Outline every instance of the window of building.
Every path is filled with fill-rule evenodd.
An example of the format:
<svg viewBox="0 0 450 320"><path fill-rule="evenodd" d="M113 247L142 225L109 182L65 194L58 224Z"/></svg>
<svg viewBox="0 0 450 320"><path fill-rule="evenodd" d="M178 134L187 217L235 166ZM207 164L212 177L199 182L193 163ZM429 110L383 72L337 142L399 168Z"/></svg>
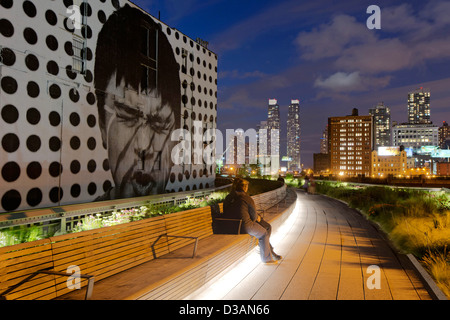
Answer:
<svg viewBox="0 0 450 320"><path fill-rule="evenodd" d="M141 92L148 94L151 87L157 87L158 57L158 30L151 29L144 21L140 29L141 35Z"/></svg>
<svg viewBox="0 0 450 320"><path fill-rule="evenodd" d="M79 35L73 34L73 43L72 41L73 52L72 61L73 59L72 66L72 71L77 72L84 74L86 70L86 57L85 42L84 38L77 36Z"/></svg>

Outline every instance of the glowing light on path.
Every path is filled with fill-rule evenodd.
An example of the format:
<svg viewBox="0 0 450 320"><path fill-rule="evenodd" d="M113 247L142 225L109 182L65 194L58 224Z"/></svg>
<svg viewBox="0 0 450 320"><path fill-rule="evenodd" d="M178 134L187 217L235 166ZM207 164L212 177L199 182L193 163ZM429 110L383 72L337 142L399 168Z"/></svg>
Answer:
<svg viewBox="0 0 450 320"><path fill-rule="evenodd" d="M192 294L185 298L185 300L220 300L237 285L257 267L261 264L260 256L258 252L259 248L256 247L243 258L227 269L221 274L204 286ZM300 213L300 204L297 199L295 207L287 219L279 226L273 229L271 237L271 243L275 249L283 246L283 241L289 232L293 227ZM270 267L277 267L276 266L267 266Z"/></svg>

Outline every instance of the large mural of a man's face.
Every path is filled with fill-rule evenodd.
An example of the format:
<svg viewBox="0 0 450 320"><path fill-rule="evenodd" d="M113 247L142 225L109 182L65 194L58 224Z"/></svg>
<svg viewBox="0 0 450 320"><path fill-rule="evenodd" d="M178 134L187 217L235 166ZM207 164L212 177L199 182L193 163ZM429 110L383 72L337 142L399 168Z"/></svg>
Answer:
<svg viewBox="0 0 450 320"><path fill-rule="evenodd" d="M171 157L172 142L170 138L171 134L179 125L181 96L180 89L179 68L174 56L173 50L166 36L152 19L137 9L127 5L111 15L99 34L96 51L95 74L95 85L99 116L99 122L103 143L108 153L109 165L115 186L102 198L108 199L144 196L164 192L172 166Z"/></svg>

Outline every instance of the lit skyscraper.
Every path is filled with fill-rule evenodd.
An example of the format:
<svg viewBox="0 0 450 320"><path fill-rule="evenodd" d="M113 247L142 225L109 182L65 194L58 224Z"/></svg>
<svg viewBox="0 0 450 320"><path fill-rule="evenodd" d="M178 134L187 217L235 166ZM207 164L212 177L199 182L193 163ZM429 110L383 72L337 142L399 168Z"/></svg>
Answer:
<svg viewBox="0 0 450 320"><path fill-rule="evenodd" d="M265 170L266 165L268 162L267 154L268 142L267 125L267 121L261 121L259 125L257 125L257 153L258 163L260 166L262 175L266 174L266 168Z"/></svg>
<svg viewBox="0 0 450 320"><path fill-rule="evenodd" d="M450 127L446 121L443 121L443 123L441 127L439 127L439 145L441 149L447 149L450 144Z"/></svg>
<svg viewBox="0 0 450 320"><path fill-rule="evenodd" d="M421 87L415 91L409 92L408 97L408 124L431 124L430 113L430 91Z"/></svg>
<svg viewBox="0 0 450 320"><path fill-rule="evenodd" d="M280 128L280 115L279 106L276 99L270 99L269 101L268 112L268 116L267 123L269 128L278 129Z"/></svg>
<svg viewBox="0 0 450 320"><path fill-rule="evenodd" d="M258 157L267 155L267 127L267 121L262 121L256 126L257 138L257 153Z"/></svg>
<svg viewBox="0 0 450 320"><path fill-rule="evenodd" d="M327 124L322 134L321 140L320 143L320 153L324 154L328 154L328 126Z"/></svg>
<svg viewBox="0 0 450 320"><path fill-rule="evenodd" d="M270 174L274 175L278 173L279 164L280 158L280 152L279 148L280 142L280 115L279 106L276 99L270 99L268 107L267 130L268 141L267 148L268 153L267 154L270 158Z"/></svg>
<svg viewBox="0 0 450 320"><path fill-rule="evenodd" d="M269 99L268 114L267 124L268 136L268 145L267 147L268 151L268 155L279 155L279 141L280 119L280 115L279 106L276 99Z"/></svg>
<svg viewBox="0 0 450 320"><path fill-rule="evenodd" d="M373 116L374 144L375 150L377 150L377 147L384 146L391 146L391 118L390 109L382 102L373 108L369 109L369 114Z"/></svg>
<svg viewBox="0 0 450 320"><path fill-rule="evenodd" d="M288 110L287 131L287 156L293 160L289 164L289 170L292 171L296 170L300 170L301 166L300 151L300 135L301 131L300 122L300 111L299 100L292 100Z"/></svg>
<svg viewBox="0 0 450 320"><path fill-rule="evenodd" d="M357 109L353 109L352 115L341 117L334 117L328 118L329 149L331 164L331 170L333 174L344 176L355 176L362 175L369 176L370 174L373 127L373 118L371 115L359 116Z"/></svg>

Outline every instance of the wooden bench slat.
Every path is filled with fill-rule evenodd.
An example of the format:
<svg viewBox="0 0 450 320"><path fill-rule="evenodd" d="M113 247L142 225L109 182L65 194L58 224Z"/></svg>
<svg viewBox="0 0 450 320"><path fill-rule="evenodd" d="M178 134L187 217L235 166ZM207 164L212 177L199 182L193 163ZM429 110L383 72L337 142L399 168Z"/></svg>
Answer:
<svg viewBox="0 0 450 320"><path fill-rule="evenodd" d="M205 227L209 227L212 231L212 221L210 218L208 219L204 217L198 217L194 219L196 220L190 219L188 219L180 217L180 220L175 222L167 222L166 226L167 230L168 233L172 232L176 232L179 230L185 230L183 229L189 230L190 228L194 228L198 229L200 227L198 226Z"/></svg>
<svg viewBox="0 0 450 320"><path fill-rule="evenodd" d="M124 230L146 229L148 226L157 225L164 225L164 217L153 217L155 218L143 219L143 220L120 224L108 227L99 228L91 230L78 232L64 235L57 236L50 239L54 242L54 248L68 244L72 242L77 242L77 239L81 241L83 237L95 237L93 238L119 233Z"/></svg>
<svg viewBox="0 0 450 320"><path fill-rule="evenodd" d="M53 263L51 259L51 255L46 257L42 257L37 260L28 261L21 264L16 264L11 266L7 266L0 271L0 289L5 281L23 276L28 276L35 272L46 268L53 267Z"/></svg>
<svg viewBox="0 0 450 320"><path fill-rule="evenodd" d="M0 260L5 254L13 252L27 252L25 251L35 247L39 247L39 246L48 244L51 241L48 239L40 239L42 240L38 240L31 242L18 244L10 246L2 247L0 247Z"/></svg>
<svg viewBox="0 0 450 320"><path fill-rule="evenodd" d="M85 242L81 245L74 245L64 246L60 245L55 251L54 249L54 255L60 258L71 255L71 252L76 252L72 249L78 248L82 248L88 246L90 247L90 251L96 251L109 246L112 246L117 243L125 245L131 240L136 239L143 239L147 238L151 239L157 237L164 232L164 229L160 228L158 229L151 229L153 230L148 232L144 232L137 230L133 230L129 232L125 232L111 236L108 236L96 238L91 238L89 241ZM147 231L146 229L143 231Z"/></svg>
<svg viewBox="0 0 450 320"><path fill-rule="evenodd" d="M167 234L176 235L180 235L190 233L193 231L196 231L205 228L204 232L206 233L211 232L212 234L212 228L211 223L203 221L199 221L196 223L187 223L187 221L184 225L168 226L167 229Z"/></svg>
<svg viewBox="0 0 450 320"><path fill-rule="evenodd" d="M113 264L97 264L93 265L86 269L86 273L90 274L95 276L95 281L98 281L125 270L138 265L144 263L153 259L148 252L145 252L141 251L136 252L132 255L124 256L120 256L115 260ZM68 289L64 282L60 281L56 284L58 296L72 291ZM81 282L81 288L88 284L86 280L85 282Z"/></svg>
<svg viewBox="0 0 450 320"><path fill-rule="evenodd" d="M149 252L151 251L150 244L155 241L153 238L143 237L142 234L137 234L117 239L109 239L106 242L104 238L102 243L100 240L93 240L85 245L90 249L86 251L83 247L75 251L71 251L69 246L68 251L59 253L54 256L55 263L55 267L66 264L76 264L79 259L83 259L86 261L94 260L94 261L105 256L111 255L115 250L122 251L126 251L128 247L145 246ZM78 261L80 267L86 263L83 261ZM160 244L155 248L159 249L162 244Z"/></svg>
<svg viewBox="0 0 450 320"><path fill-rule="evenodd" d="M47 288L25 295L13 295L7 297L16 300L48 300L56 298L55 286Z"/></svg>
<svg viewBox="0 0 450 320"><path fill-rule="evenodd" d="M3 260L4 261L18 257L29 255L38 252L49 250L51 250L50 243L50 239L42 239L44 240L39 240L31 242L18 244L16 245L4 247L0 248L0 249L4 249L0 253L0 267Z"/></svg>
<svg viewBox="0 0 450 320"><path fill-rule="evenodd" d="M150 234L139 232L122 233L116 237L104 237L95 239L91 239L91 241L85 243L84 247L88 246L89 248L90 256L95 256L100 255L103 253L109 254L108 252L116 249L122 247L130 246L143 245L150 247L147 243L149 241L154 242L159 235L163 234L163 230L159 230L159 232ZM85 252L82 247L78 250L71 250L72 246L68 246L63 250L61 246L58 251L54 255L56 260L61 260L67 257L69 257L78 252L78 251L82 253ZM145 244L141 242L145 240Z"/></svg>
<svg viewBox="0 0 450 320"><path fill-rule="evenodd" d="M0 283L6 277L11 277L10 273L27 273L27 268L34 268L39 267L43 264L52 262L52 253L49 246L41 246L41 251L37 251L31 254L25 255L20 255L16 257L0 262ZM36 270L33 270L30 274Z"/></svg>
<svg viewBox="0 0 450 320"><path fill-rule="evenodd" d="M83 242L86 242L92 240L92 235L87 231L83 232L79 232L84 234L81 235L73 234L71 238L67 239L60 239L59 236L49 238L52 240L52 249L54 252L58 252L58 249L62 247L63 249L61 250L65 250L64 247L71 246L73 246L73 248L81 247L83 246Z"/></svg>
<svg viewBox="0 0 450 320"><path fill-rule="evenodd" d="M141 250L127 256L124 256L116 259L114 264L110 264L101 268L101 274L98 275L99 279L102 279L112 274L114 274L126 269L122 266L134 266L148 261L153 260L152 254L143 250Z"/></svg>
<svg viewBox="0 0 450 320"><path fill-rule="evenodd" d="M93 255L82 264L77 264L80 268L82 273L92 274L92 269L92 268L97 269L102 269L102 264L106 264L109 262L114 263L115 260L122 259L126 259L127 255L133 255L137 251L145 251L151 254L151 250L146 248L138 247L133 248L124 248L121 250L113 250L109 255L103 256L97 256ZM55 265L55 270L63 266L70 264L75 264L76 260L71 261L67 259L64 263ZM98 276L97 274L93 274L94 275Z"/></svg>
<svg viewBox="0 0 450 320"><path fill-rule="evenodd" d="M20 273L10 274L9 278L5 277L0 284L0 293L4 292L7 289L18 284L20 282L28 277L33 273L51 266L50 263L46 265L41 266L44 268L38 267L34 269L30 269L26 271L24 270ZM38 285L41 283L47 283L49 279L43 279L44 277L48 277L47 275L39 274L32 279L28 281L18 288L13 291L18 291L22 289L22 287L25 288ZM48 286L54 285L54 283L48 283Z"/></svg>
<svg viewBox="0 0 450 320"><path fill-rule="evenodd" d="M7 287L19 282L23 279L38 271L44 269L51 268L54 266L50 258L45 260L38 260L35 262L24 265L20 265L17 269L14 265L3 269L0 276L0 292Z"/></svg>
<svg viewBox="0 0 450 320"><path fill-rule="evenodd" d="M1 273L4 273L3 269L6 268L13 266L17 266L14 268L20 268L20 264L24 264L37 259L43 259L52 255L50 246L49 246L44 250L37 250L31 254L25 255L23 255L0 262L0 267Z"/></svg>
<svg viewBox="0 0 450 320"><path fill-rule="evenodd" d="M17 288L10 293L6 295L7 299L22 299L31 300L38 296L45 295L51 295L56 296L55 289L54 277L49 275L44 275L38 276L32 280Z"/></svg>

